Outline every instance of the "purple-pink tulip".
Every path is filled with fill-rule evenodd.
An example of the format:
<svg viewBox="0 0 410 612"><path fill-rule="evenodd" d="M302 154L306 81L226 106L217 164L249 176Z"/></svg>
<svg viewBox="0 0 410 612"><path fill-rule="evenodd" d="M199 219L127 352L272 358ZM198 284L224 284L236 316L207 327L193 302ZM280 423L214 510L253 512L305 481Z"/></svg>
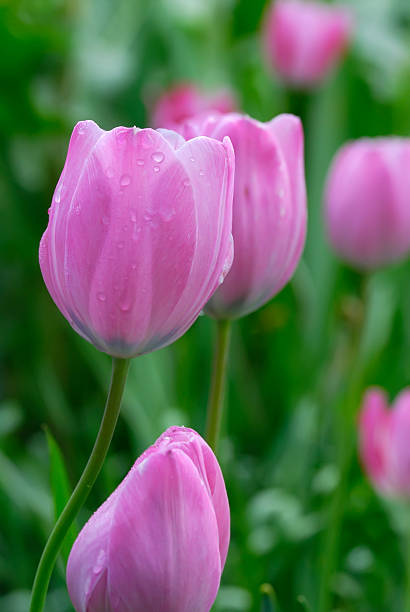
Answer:
<svg viewBox="0 0 410 612"><path fill-rule="evenodd" d="M301 256L306 234L306 193L304 173L303 131L300 119L292 115L281 115L266 123L259 122L247 116L233 113L221 116L213 115L195 119L185 124L185 132L188 136L199 132L220 140L227 136L231 139L235 153L235 177L233 215L233 233L235 248L235 256L231 269L226 278L207 305L205 311L217 318L236 318L254 311L279 292L292 276Z"/></svg>
<svg viewBox="0 0 410 612"><path fill-rule="evenodd" d="M345 145L337 154L330 169L325 197L325 217L329 242L337 253L348 262L360 269L374 269L406 256L410 250L410 139L389 138L363 139Z"/></svg>
<svg viewBox="0 0 410 612"><path fill-rule="evenodd" d="M140 456L125 479L85 525L74 544L67 564L67 583L70 596L76 612L208 612L215 600L229 545L230 520L229 507L224 481L219 465L211 449L195 431L181 427L171 427L146 451Z"/></svg>
<svg viewBox="0 0 410 612"><path fill-rule="evenodd" d="M206 112L214 111L222 113L230 112L236 109L236 104L232 93L227 89L217 91L207 94L199 90L195 85L188 83L177 85L177 86L163 94L158 100L154 108L152 115L152 125L156 128L165 128L178 130L178 127L186 120L196 115Z"/></svg>
<svg viewBox="0 0 410 612"><path fill-rule="evenodd" d="M107 132L91 121L77 123L72 135L65 165L54 194L48 226L40 245L40 265L45 282L54 301L75 330L99 349L117 357L128 357L148 352L173 342L189 328L222 280L232 261L232 245L231 226L234 166L233 150L228 138L222 142L205 137L197 138L187 142L174 132L119 127Z"/></svg>
<svg viewBox="0 0 410 612"><path fill-rule="evenodd" d="M399 394L390 410L386 395L382 390L376 388L368 390L364 398L360 418L360 452L363 465L370 479L377 490L384 495L410 498L410 389L406 389Z"/></svg>
<svg viewBox="0 0 410 612"><path fill-rule="evenodd" d="M265 24L264 41L267 58L283 81L295 86L307 87L312 86L323 80L329 72L339 60L348 43L351 30L352 22L350 13L344 8L317 2L298 0L278 0L273 3L268 12Z"/></svg>

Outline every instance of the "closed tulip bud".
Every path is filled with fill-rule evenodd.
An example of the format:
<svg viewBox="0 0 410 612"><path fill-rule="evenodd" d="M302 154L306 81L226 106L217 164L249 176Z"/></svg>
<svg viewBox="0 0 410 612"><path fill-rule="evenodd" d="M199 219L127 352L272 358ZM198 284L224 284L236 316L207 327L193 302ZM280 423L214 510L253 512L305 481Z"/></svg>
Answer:
<svg viewBox="0 0 410 612"><path fill-rule="evenodd" d="M216 458L210 448L195 431L181 427L170 427L137 461L125 479L85 525L74 544L67 564L67 583L70 596L76 612L208 612L215 600L229 545L230 515L224 480Z"/></svg>
<svg viewBox="0 0 410 612"><path fill-rule="evenodd" d="M174 132L118 127L107 133L91 121L78 123L72 135L65 165L53 198L48 226L40 245L40 264L44 280L54 301L75 330L99 349L117 357L125 358L148 352L173 342L191 326L229 268L232 258L231 224L234 162L232 147L228 138L222 143L206 137L186 141Z"/></svg>
<svg viewBox="0 0 410 612"><path fill-rule="evenodd" d="M325 217L329 242L336 252L349 263L360 269L374 269L406 256L410 249L410 139L388 138L364 139L345 145L337 154L330 169L325 197Z"/></svg>
<svg viewBox="0 0 410 612"><path fill-rule="evenodd" d="M351 17L345 8L333 6L318 2L295 0L277 0L272 5L268 12L265 25L264 40L267 58L284 82L299 87L306 87L313 86L323 80L338 61L348 43L352 22Z"/></svg>
<svg viewBox="0 0 410 612"><path fill-rule="evenodd" d="M257 309L279 292L292 276L301 256L306 234L306 191L304 174L303 135L300 119L292 115L281 115L267 123L261 123L247 116L233 113L219 116L214 115L195 119L185 124L185 134L203 133L221 140L227 136L231 139L235 153L235 177L233 215L233 232L235 247L235 256L230 272L205 308L206 312L217 318L234 318L243 316Z"/></svg>
<svg viewBox="0 0 410 612"><path fill-rule="evenodd" d="M196 115L206 112L214 111L222 113L230 112L236 109L236 104L232 94L229 90L221 90L206 94L197 89L194 85L188 83L179 85L164 93L158 100L154 108L152 115L152 125L157 128L177 129L184 121Z"/></svg>
<svg viewBox="0 0 410 612"><path fill-rule="evenodd" d="M390 410L385 393L379 389L371 389L366 394L364 398L360 418L360 452L363 466L374 486L381 493L389 496L404 497L410 498L410 448L409 444L410 434L410 389L406 389L399 394Z"/></svg>

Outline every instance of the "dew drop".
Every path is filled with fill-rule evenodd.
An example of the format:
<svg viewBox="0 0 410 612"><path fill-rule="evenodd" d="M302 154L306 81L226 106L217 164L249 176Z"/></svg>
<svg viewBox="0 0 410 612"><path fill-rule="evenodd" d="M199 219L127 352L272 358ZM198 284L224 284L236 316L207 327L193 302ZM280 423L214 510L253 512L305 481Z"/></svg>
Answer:
<svg viewBox="0 0 410 612"><path fill-rule="evenodd" d="M202 169L199 173L200 176L204 176L205 174L205 173Z"/></svg>
<svg viewBox="0 0 410 612"><path fill-rule="evenodd" d="M143 161L145 160L140 158L136 160L136 164L139 166L143 166L145 162Z"/></svg>
<svg viewBox="0 0 410 612"><path fill-rule="evenodd" d="M152 160L157 163L162 163L165 157L165 156L162 152L158 151L159 152L154 152L151 156Z"/></svg>
<svg viewBox="0 0 410 612"><path fill-rule="evenodd" d="M124 312L129 312L131 308L131 301L128 297L128 299L121 300L119 306L121 311Z"/></svg>
<svg viewBox="0 0 410 612"><path fill-rule="evenodd" d="M48 210L48 215L50 215L52 210L52 207L49 207Z"/></svg>
<svg viewBox="0 0 410 612"><path fill-rule="evenodd" d="M153 169L155 173L158 173L160 170L159 166L154 166Z"/></svg>
<svg viewBox="0 0 410 612"><path fill-rule="evenodd" d="M132 223L136 223L137 221L137 217L135 212L132 212L130 216L131 221Z"/></svg>
<svg viewBox="0 0 410 612"><path fill-rule="evenodd" d="M120 185L124 187L124 186L128 186L131 182L131 178L129 174L125 174L121 177L120 181Z"/></svg>
<svg viewBox="0 0 410 612"><path fill-rule="evenodd" d="M193 164L195 162L195 158L193 157L191 157L190 160Z"/></svg>
<svg viewBox="0 0 410 612"><path fill-rule="evenodd" d="M56 190L54 199L57 204L60 203L61 199L61 194L62 188L60 185Z"/></svg>
<svg viewBox="0 0 410 612"><path fill-rule="evenodd" d="M83 135L86 131L86 128L84 123L83 123L79 125L78 129L78 133L79 135Z"/></svg>
<svg viewBox="0 0 410 612"><path fill-rule="evenodd" d="M106 170L106 176L109 178L113 178L114 176L114 172L113 168L109 167Z"/></svg>
<svg viewBox="0 0 410 612"><path fill-rule="evenodd" d="M101 293L97 293L97 299L101 302L105 302L106 300L106 295L104 293L100 292Z"/></svg>
<svg viewBox="0 0 410 612"><path fill-rule="evenodd" d="M190 186L190 182L189 179L185 179L183 182L183 186L185 187L189 187Z"/></svg>

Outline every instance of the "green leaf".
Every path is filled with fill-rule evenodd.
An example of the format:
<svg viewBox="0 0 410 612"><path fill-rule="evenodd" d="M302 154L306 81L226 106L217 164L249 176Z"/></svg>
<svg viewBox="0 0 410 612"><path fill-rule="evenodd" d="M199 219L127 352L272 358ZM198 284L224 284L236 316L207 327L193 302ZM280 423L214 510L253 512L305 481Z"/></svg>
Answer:
<svg viewBox="0 0 410 612"><path fill-rule="evenodd" d="M50 460L50 475L51 487L54 504L54 512L55 520L57 520L64 508L71 494L71 489L62 454L57 443L48 428L45 427L48 445ZM62 546L61 553L65 563L66 563L73 544L79 532L74 522L69 530Z"/></svg>

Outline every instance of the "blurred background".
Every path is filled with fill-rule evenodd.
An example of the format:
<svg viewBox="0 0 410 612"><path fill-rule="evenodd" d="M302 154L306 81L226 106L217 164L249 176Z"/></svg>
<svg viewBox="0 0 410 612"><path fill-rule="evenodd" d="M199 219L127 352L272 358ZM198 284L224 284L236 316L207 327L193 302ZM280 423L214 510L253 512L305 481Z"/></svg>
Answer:
<svg viewBox="0 0 410 612"><path fill-rule="evenodd" d="M375 494L361 470L355 446L357 412L363 388L375 384L384 386L392 399L410 380L410 267L408 262L385 269L365 279L339 262L328 249L322 226L322 196L326 174L333 154L344 141L358 137L410 133L410 5L408 0L350 0L357 19L353 39L342 65L312 93L288 92L274 77L264 61L260 32L266 0L1 0L0 5L0 295L0 611L25 612L36 565L53 521L53 502L50 486L50 460L45 425L62 453L71 485L77 481L93 444L102 413L109 380L110 360L74 333L48 296L38 265L38 243L48 221L47 212L65 157L72 126L80 119L93 119L102 127L147 125L155 98L172 85L192 81L205 90L232 88L240 109L263 121L288 110L302 115L306 138L306 166L309 201L309 229L304 258L291 284L267 306L234 324L228 385L227 412L220 454L232 510L232 541L215 612L260 611L260 584L273 584L281 611L317 610L320 580L329 571L334 611L400 611L405 574L405 546L396 512ZM186 335L169 348L133 360L122 413L108 459L78 522L80 526L118 483L138 456L170 424L185 424L203 433L211 363L213 322L203 315ZM62 561L51 581L47 612L72 611L66 592ZM357 329L365 319L363 333L354 350Z"/></svg>

